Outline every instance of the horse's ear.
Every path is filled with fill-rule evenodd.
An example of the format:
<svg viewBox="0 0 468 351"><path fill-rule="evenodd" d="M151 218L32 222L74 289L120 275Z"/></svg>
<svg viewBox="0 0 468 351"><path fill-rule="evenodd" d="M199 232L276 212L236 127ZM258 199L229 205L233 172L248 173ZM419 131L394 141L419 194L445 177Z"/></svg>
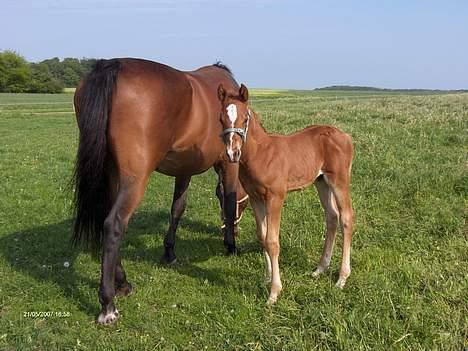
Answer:
<svg viewBox="0 0 468 351"><path fill-rule="evenodd" d="M221 83L218 87L218 99L222 102L224 101L226 96L226 92L222 84Z"/></svg>
<svg viewBox="0 0 468 351"><path fill-rule="evenodd" d="M239 95L243 102L247 102L249 97L249 93L247 87L243 84L241 84L241 86L239 90Z"/></svg>

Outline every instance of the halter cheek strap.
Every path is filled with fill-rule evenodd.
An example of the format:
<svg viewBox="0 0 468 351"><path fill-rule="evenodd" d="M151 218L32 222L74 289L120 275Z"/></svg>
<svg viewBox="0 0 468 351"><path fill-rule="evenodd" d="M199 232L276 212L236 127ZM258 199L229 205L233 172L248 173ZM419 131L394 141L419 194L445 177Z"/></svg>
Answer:
<svg viewBox="0 0 468 351"><path fill-rule="evenodd" d="M248 109L247 119L245 123L244 128L235 128L233 127L224 129L220 135L223 139L226 134L232 133L236 133L240 136L244 143L246 142L251 114L250 109Z"/></svg>

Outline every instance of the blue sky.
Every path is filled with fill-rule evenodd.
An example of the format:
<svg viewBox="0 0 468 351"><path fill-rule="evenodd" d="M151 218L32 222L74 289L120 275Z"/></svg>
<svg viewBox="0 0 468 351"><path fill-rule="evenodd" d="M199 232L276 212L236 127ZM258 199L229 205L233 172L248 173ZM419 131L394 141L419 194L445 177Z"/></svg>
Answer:
<svg viewBox="0 0 468 351"><path fill-rule="evenodd" d="M468 1L401 1L383 1L243 0L232 1L222 0L153 0L0 0L0 50L9 49L17 51L32 62L54 57L141 57L161 62L183 70L189 70L221 60L232 69L237 80L253 87L286 88L306 89L335 84L347 84L397 88L468 89Z"/></svg>

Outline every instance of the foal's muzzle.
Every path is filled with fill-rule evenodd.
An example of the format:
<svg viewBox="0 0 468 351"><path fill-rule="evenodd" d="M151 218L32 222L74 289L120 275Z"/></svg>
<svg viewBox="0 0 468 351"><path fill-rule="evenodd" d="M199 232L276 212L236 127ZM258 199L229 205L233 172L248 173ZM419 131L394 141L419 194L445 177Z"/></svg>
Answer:
<svg viewBox="0 0 468 351"><path fill-rule="evenodd" d="M226 147L226 154L229 162L233 163L238 162L239 162L241 155L241 149L243 145L243 137L239 138L239 136L234 132L227 132L227 133L223 135L223 140Z"/></svg>
<svg viewBox="0 0 468 351"><path fill-rule="evenodd" d="M237 149L227 149L226 152L229 162L234 163L238 162L240 161L241 153L241 149L239 148L235 148Z"/></svg>

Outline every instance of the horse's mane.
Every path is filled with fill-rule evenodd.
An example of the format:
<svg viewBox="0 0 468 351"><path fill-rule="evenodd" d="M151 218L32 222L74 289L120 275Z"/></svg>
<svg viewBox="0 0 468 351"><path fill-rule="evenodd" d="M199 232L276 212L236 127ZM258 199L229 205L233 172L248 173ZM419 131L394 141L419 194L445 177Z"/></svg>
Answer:
<svg viewBox="0 0 468 351"><path fill-rule="evenodd" d="M231 75L233 76L233 74L229 67L225 65L220 61L215 62L212 66L213 66L217 67L226 71Z"/></svg>

